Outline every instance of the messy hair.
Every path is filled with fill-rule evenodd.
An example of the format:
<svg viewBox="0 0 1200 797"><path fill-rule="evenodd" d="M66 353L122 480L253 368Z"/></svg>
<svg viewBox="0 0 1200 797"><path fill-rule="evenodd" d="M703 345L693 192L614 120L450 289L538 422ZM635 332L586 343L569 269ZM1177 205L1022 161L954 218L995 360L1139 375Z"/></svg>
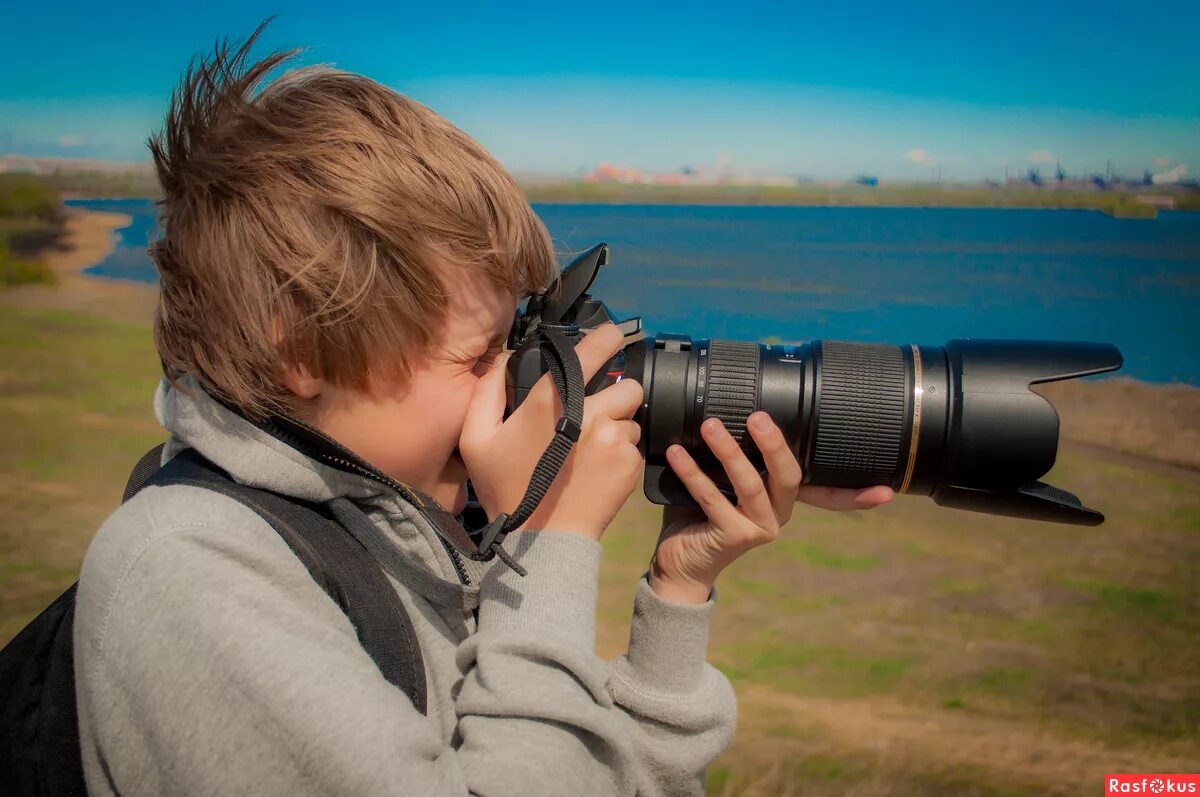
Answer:
<svg viewBox="0 0 1200 797"><path fill-rule="evenodd" d="M428 108L368 78L324 67L297 68L268 79L297 53L278 52L252 63L248 54L266 23L242 44L219 43L211 56L193 61L171 100L164 127L149 143L161 188L161 236L150 249L162 283L154 337L167 378L193 375L212 393L254 417L297 409L281 378L283 364L301 365L335 384L367 389L374 377L406 377L442 331L455 280L484 278L519 297L548 287L557 272L551 238L510 176L478 143Z"/></svg>

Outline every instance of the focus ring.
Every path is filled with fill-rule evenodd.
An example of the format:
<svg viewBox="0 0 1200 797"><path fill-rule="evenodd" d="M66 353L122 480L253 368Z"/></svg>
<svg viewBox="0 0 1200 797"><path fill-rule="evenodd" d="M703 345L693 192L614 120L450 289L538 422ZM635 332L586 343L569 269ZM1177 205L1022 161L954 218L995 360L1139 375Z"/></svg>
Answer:
<svg viewBox="0 0 1200 797"><path fill-rule="evenodd" d="M816 409L816 425L812 461L808 469L809 483L845 487L862 487L892 483L896 477L904 425L906 370L902 351L898 346L822 341L819 364L819 403Z"/></svg>
<svg viewBox="0 0 1200 797"><path fill-rule="evenodd" d="M757 396L760 362L758 344L734 341L714 340L709 344L708 371L704 390L705 404L705 417L719 417L730 434L744 447L751 443L746 430L746 418L756 410L758 405Z"/></svg>

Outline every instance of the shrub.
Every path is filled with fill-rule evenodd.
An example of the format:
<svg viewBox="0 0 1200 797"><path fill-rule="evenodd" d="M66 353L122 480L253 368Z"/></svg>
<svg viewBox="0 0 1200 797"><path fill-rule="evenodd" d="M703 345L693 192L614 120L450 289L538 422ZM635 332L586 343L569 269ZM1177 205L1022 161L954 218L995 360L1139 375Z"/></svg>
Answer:
<svg viewBox="0 0 1200 797"><path fill-rule="evenodd" d="M33 258L18 258L11 255L6 247L0 247L0 288L4 288L27 284L55 284L56 276L53 270L42 260Z"/></svg>

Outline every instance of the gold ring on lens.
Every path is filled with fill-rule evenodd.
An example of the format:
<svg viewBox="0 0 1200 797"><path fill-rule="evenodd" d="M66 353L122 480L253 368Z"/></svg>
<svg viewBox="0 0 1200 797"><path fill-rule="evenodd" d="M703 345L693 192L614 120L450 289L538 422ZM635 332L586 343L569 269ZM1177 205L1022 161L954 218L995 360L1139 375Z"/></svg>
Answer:
<svg viewBox="0 0 1200 797"><path fill-rule="evenodd" d="M922 409L923 384L922 379L922 363L919 348L914 345L910 345L913 354L914 376L913 416L911 437L905 476L900 489L900 493L907 493L913 475L918 451Z"/></svg>

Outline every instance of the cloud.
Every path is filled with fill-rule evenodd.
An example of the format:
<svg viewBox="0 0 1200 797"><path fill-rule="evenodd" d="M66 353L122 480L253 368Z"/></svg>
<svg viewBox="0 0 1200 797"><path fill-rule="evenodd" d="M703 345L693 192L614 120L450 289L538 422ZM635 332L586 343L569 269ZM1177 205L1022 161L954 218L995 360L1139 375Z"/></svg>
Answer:
<svg viewBox="0 0 1200 797"><path fill-rule="evenodd" d="M1030 163L1051 163L1055 162L1056 158L1050 151L1043 149L1039 149L1030 152L1027 157Z"/></svg>
<svg viewBox="0 0 1200 797"><path fill-rule="evenodd" d="M67 148L73 148L85 145L85 140L81 135L75 134L63 134L58 137L57 142L60 147Z"/></svg>
<svg viewBox="0 0 1200 797"><path fill-rule="evenodd" d="M913 163L920 165L929 166L936 165L937 161L935 157L931 155L928 151L922 148L915 148L906 151L906 158Z"/></svg>
<svg viewBox="0 0 1200 797"><path fill-rule="evenodd" d="M1164 156L1158 156L1153 159L1152 165L1157 168L1166 168L1170 166L1172 162L1171 159Z"/></svg>
<svg viewBox="0 0 1200 797"><path fill-rule="evenodd" d="M1187 178L1188 170L1186 164L1180 164L1166 172L1152 175L1152 182L1155 184L1168 184L1180 182Z"/></svg>

